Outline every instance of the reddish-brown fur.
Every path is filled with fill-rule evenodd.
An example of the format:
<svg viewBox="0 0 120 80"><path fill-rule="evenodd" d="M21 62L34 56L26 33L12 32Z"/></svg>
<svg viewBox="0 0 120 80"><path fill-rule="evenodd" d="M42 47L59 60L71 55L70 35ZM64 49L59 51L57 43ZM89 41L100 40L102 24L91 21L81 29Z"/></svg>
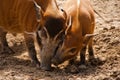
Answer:
<svg viewBox="0 0 120 80"><path fill-rule="evenodd" d="M24 33L25 38L27 47L28 47L29 54L32 60L35 64L39 65L39 62L36 56L36 52L34 46L34 39L36 38L35 34L38 28L38 23L36 19L36 13L33 1L27 0L1 0L0 3L0 23L1 33L0 31L1 40L3 47L8 47L8 44L5 43L7 43L6 40L6 34L7 32L14 33Z"/></svg>
<svg viewBox="0 0 120 80"><path fill-rule="evenodd" d="M63 42L59 47L56 53L56 54L52 60L53 63L56 64L56 65L61 63L65 61L66 60L68 60L73 58L79 53L77 52L82 52L80 53L81 61L82 64L85 63L85 52L87 44L88 44L89 57L90 59L94 57L92 43L92 38L89 36L88 38L87 34L93 34L94 30L95 24L94 12L91 6L89 1L88 0L67 0L68 1L64 4L63 8L67 13L68 17L71 16L71 24L72 24L66 31L66 36ZM79 2L79 1L80 1L80 5Z"/></svg>
<svg viewBox="0 0 120 80"><path fill-rule="evenodd" d="M43 27L45 27L47 31L48 32L43 33L43 34L42 38L41 38L38 33L37 37L40 37L38 40L40 44L40 46L42 50L40 56L41 54L41 65L42 69L48 70L50 68L50 64L51 54L50 55L48 51L44 52L44 48L43 48L45 44L43 39L46 35L44 34L50 34L48 35L52 38L56 36L65 26L65 21L66 17L64 12L59 9L57 5L55 0L2 0L0 2L0 27L2 32L0 34L2 42L4 47L9 46L6 44L6 40L4 42L3 39L6 39L5 36L6 36L6 32L17 33L24 33L25 38L27 47L28 47L29 54L32 60L35 64L39 65L39 62L36 56L36 52L34 46L34 39L36 39L36 31L39 29L37 28L41 29L41 32L44 31ZM35 1L40 7L39 11L36 11L36 9L33 1ZM39 23L38 21L37 23L37 20L41 22ZM40 24L40 28L38 25ZM37 17L40 16L40 18ZM2 30L6 30L4 31ZM4 36L3 34L4 33Z"/></svg>

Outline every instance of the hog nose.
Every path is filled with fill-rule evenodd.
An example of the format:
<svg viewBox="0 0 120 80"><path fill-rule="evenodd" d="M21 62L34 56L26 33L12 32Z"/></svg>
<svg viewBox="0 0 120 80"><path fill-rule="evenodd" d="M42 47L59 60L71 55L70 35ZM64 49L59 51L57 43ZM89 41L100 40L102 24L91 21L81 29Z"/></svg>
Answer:
<svg viewBox="0 0 120 80"><path fill-rule="evenodd" d="M47 71L51 71L51 67L48 67L44 66L42 67L41 68L41 69Z"/></svg>
<svg viewBox="0 0 120 80"><path fill-rule="evenodd" d="M41 69L47 71L51 71L51 66L41 66Z"/></svg>

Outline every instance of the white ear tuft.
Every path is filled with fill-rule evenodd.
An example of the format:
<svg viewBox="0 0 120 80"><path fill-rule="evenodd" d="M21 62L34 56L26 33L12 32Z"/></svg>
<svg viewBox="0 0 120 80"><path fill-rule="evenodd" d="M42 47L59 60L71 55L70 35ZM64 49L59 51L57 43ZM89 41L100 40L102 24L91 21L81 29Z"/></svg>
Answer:
<svg viewBox="0 0 120 80"><path fill-rule="evenodd" d="M67 34L71 29L72 25L72 19L70 15L67 27L65 33L66 36Z"/></svg>

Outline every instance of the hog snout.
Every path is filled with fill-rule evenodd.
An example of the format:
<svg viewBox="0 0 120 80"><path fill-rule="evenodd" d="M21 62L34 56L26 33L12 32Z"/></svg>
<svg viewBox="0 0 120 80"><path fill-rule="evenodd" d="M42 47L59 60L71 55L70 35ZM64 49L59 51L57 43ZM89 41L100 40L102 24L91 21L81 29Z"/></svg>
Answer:
<svg viewBox="0 0 120 80"><path fill-rule="evenodd" d="M43 70L48 71L52 70L51 69L51 64L41 64L40 68Z"/></svg>

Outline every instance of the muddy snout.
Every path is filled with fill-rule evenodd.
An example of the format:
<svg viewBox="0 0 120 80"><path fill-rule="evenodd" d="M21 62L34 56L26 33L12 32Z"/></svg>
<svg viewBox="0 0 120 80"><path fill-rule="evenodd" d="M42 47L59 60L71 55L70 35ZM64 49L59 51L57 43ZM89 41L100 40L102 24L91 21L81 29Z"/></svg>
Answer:
<svg viewBox="0 0 120 80"><path fill-rule="evenodd" d="M51 71L52 67L51 68L51 64L55 64L53 65L58 66L59 64L59 60L53 57L52 59L46 59L41 62L41 66L40 66L42 70L49 71Z"/></svg>
<svg viewBox="0 0 120 80"><path fill-rule="evenodd" d="M49 71L51 70L51 63L46 63L48 64L43 63L42 62L40 67L42 70Z"/></svg>
<svg viewBox="0 0 120 80"><path fill-rule="evenodd" d="M51 69L51 63L52 65L51 61L52 57L53 59L54 53L54 48L53 46L51 50L51 47L48 46L47 48L44 44L45 48L44 46L40 54L40 56L41 62L40 60L41 64L41 69L48 71L52 70Z"/></svg>
<svg viewBox="0 0 120 80"><path fill-rule="evenodd" d="M43 52L41 54L41 62L40 60L41 64L40 66L42 70L50 71L51 69L51 55L48 55L49 53L48 54Z"/></svg>

